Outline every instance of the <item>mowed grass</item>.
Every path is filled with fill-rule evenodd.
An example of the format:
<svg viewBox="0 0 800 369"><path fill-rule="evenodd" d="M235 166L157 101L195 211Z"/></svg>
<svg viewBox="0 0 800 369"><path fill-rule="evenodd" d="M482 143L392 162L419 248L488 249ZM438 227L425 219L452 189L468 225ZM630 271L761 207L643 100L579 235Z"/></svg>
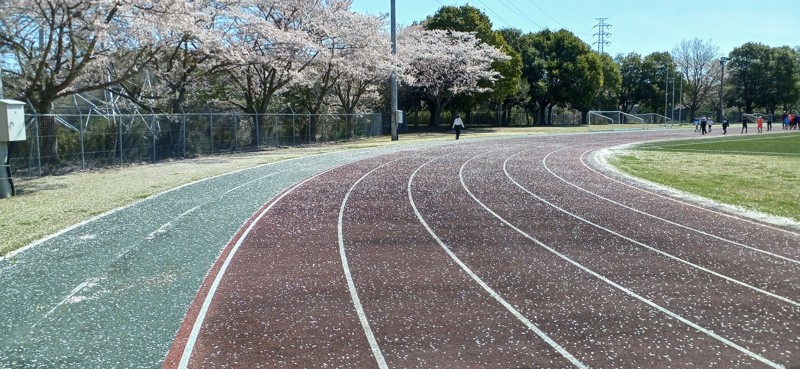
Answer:
<svg viewBox="0 0 800 369"><path fill-rule="evenodd" d="M800 222L800 132L764 135L739 135L702 139L656 142L640 145L610 159L610 163L628 174L716 201L738 206L746 209L793 219Z"/></svg>

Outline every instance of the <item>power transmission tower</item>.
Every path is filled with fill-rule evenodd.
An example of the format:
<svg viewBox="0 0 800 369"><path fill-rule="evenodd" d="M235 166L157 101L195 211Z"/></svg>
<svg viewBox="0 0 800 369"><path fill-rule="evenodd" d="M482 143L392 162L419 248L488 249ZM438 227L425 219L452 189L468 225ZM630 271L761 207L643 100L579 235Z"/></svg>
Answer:
<svg viewBox="0 0 800 369"><path fill-rule="evenodd" d="M593 35L598 37L598 41L592 44L597 45L599 54L604 54L604 47L610 44L610 41L607 40L612 34L606 31L612 26L604 22L609 18L596 18L599 23L592 28L598 28L598 32Z"/></svg>

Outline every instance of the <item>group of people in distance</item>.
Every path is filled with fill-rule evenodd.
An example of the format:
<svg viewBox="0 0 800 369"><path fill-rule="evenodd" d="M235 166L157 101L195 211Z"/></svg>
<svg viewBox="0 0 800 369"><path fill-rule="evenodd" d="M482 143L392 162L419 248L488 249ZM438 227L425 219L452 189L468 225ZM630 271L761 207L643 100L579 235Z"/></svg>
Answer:
<svg viewBox="0 0 800 369"><path fill-rule="evenodd" d="M782 115L783 129L798 129L798 126L800 126L800 115L798 114L788 114L785 110Z"/></svg>
<svg viewBox="0 0 800 369"><path fill-rule="evenodd" d="M711 132L711 129L713 124L713 120L704 116L702 117L693 119L693 124L695 127L695 132L699 131L704 135ZM727 126L728 128L727 119L723 118L723 124L722 126L724 135L727 131Z"/></svg>
<svg viewBox="0 0 800 369"><path fill-rule="evenodd" d="M800 114L788 114L784 110L782 117L783 129L797 129L800 125ZM713 122L710 118L704 117L694 118L693 123L695 127L695 132L700 132L703 134L710 133ZM756 120L758 133L762 133L765 120L767 124L767 131L772 131L773 116L772 112L765 115L758 115ZM747 133L749 119L744 115L742 115L742 126L741 133ZM722 123L723 134L726 134L729 126L729 122L727 118L723 116Z"/></svg>

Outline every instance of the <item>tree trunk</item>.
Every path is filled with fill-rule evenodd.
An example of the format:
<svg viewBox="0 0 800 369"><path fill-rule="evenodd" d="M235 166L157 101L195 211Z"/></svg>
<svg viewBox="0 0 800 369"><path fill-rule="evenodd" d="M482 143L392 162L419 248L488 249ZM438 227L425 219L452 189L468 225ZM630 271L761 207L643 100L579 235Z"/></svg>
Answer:
<svg viewBox="0 0 800 369"><path fill-rule="evenodd" d="M438 127L441 123L440 108L437 104L433 103L429 105L430 119L429 126L432 127Z"/></svg>
<svg viewBox="0 0 800 369"><path fill-rule="evenodd" d="M262 127L262 123L264 115L257 112L251 112L253 119L254 124L251 128L251 146L254 148L258 148L260 145L260 140L263 133L261 129Z"/></svg>

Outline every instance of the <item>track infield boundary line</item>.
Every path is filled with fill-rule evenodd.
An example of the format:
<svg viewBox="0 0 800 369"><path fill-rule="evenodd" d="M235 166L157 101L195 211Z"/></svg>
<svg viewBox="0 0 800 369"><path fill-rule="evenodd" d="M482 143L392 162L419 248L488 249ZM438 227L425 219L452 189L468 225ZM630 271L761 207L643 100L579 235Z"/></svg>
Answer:
<svg viewBox="0 0 800 369"><path fill-rule="evenodd" d="M508 160L520 153L518 153L506 159L503 166L507 177L519 188L540 201L557 210L578 220L630 242L673 260L730 282L782 301L790 304L794 306L800 306L800 302L773 293L714 271L702 266L683 259L636 240L604 227L558 206L542 198L523 186L513 179L506 169L506 164ZM556 178L560 178L548 168L545 162L547 158L554 153L565 149L564 148L548 153L542 160L543 166ZM792 259L787 260L797 262Z"/></svg>
<svg viewBox="0 0 800 369"><path fill-rule="evenodd" d="M669 196L664 195L641 187L630 184L608 175L592 167L585 162L582 156L581 161L585 167L594 172L611 180L633 189L659 197L691 207L730 218L743 221L752 224L765 227L785 233L791 234L796 236L800 236L800 232L785 229L761 222L755 221L747 217L743 217L719 211L698 205ZM595 160L607 168L619 174L636 182L645 183L659 186L673 192L678 192L680 191L665 186L656 184L652 182L626 174L615 169L608 164L606 156L609 149L603 149L604 153L595 153L601 157Z"/></svg>

